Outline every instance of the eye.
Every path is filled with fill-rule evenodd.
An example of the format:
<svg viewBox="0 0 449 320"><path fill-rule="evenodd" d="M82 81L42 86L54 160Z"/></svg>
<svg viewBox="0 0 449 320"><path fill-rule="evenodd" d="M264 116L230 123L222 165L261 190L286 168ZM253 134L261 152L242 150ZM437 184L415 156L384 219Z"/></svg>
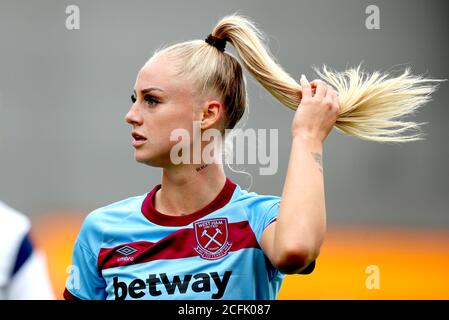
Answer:
<svg viewBox="0 0 449 320"><path fill-rule="evenodd" d="M144 98L144 100L150 104L157 104L160 102L153 96L149 95L145 95Z"/></svg>
<svg viewBox="0 0 449 320"><path fill-rule="evenodd" d="M136 101L136 97L134 93L131 95L131 100L134 104Z"/></svg>

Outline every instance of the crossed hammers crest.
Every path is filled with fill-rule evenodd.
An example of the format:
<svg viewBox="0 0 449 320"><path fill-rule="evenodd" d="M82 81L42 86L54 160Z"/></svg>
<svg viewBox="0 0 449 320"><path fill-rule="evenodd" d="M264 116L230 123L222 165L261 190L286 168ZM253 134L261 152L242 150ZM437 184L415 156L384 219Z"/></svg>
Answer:
<svg viewBox="0 0 449 320"><path fill-rule="evenodd" d="M209 235L206 229L204 230L203 231L201 235L202 237L206 236L210 239L204 247L205 248L207 249L209 245L213 242L214 242L220 246L222 246L222 245L219 241L215 239L219 234L222 234L221 230L219 228L215 228L216 233L212 236Z"/></svg>

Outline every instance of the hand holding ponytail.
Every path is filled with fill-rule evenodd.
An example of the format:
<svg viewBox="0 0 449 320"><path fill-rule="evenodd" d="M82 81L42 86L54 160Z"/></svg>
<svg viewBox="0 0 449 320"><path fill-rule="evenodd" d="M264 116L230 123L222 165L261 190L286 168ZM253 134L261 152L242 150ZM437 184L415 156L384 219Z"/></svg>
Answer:
<svg viewBox="0 0 449 320"><path fill-rule="evenodd" d="M412 75L408 67L401 75L395 76L378 72L368 73L362 70L361 65L342 72L337 72L324 65L321 70L314 68L317 74L337 91L341 110L335 123L335 127L344 133L364 140L384 142L408 142L422 139L422 133L406 134L408 130L420 130L420 124L413 122L408 122L397 118L410 115L431 99L431 94L436 90L438 83L445 80L425 78L421 76ZM238 53L241 60L252 76L280 102L295 111L302 100L301 87L276 61L264 44L264 38L261 32L250 19L237 15L230 15L220 20L212 33L216 37L229 39Z"/></svg>

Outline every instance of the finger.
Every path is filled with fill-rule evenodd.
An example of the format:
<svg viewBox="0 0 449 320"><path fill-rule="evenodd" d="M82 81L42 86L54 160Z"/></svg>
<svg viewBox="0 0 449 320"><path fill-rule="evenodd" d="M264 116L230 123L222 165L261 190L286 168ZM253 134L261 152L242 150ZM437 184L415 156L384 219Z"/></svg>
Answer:
<svg viewBox="0 0 449 320"><path fill-rule="evenodd" d="M337 109L338 107L335 96L336 96L335 92L333 88L329 86L328 90L325 97L323 101L325 101L329 102L332 108Z"/></svg>
<svg viewBox="0 0 449 320"><path fill-rule="evenodd" d="M338 93L334 90L333 91L333 100L335 105L337 106L338 110L338 114L342 113L341 112L341 107L340 105Z"/></svg>
<svg viewBox="0 0 449 320"><path fill-rule="evenodd" d="M319 81L321 81L320 79L316 79L310 82L310 83L313 95L314 93L315 95L317 85Z"/></svg>
<svg viewBox="0 0 449 320"><path fill-rule="evenodd" d="M327 90L324 98L327 99L329 99L333 101L334 98L333 95L334 90L333 89L330 85L327 85Z"/></svg>
<svg viewBox="0 0 449 320"><path fill-rule="evenodd" d="M326 94L328 86L325 82L321 81L319 81L317 85L316 92L314 97L320 99L320 100L324 98Z"/></svg>
<svg viewBox="0 0 449 320"><path fill-rule="evenodd" d="M328 85L328 86L325 97L324 96L323 101L327 103L332 107L336 107L335 92L335 91L332 86Z"/></svg>
<svg viewBox="0 0 449 320"><path fill-rule="evenodd" d="M312 94L311 86L304 74L302 74L300 79L300 83L302 88L302 99L307 98L311 98Z"/></svg>
<svg viewBox="0 0 449 320"><path fill-rule="evenodd" d="M312 87L312 88L317 86L318 83L323 81L319 79L314 79L314 80L310 82L310 83Z"/></svg>

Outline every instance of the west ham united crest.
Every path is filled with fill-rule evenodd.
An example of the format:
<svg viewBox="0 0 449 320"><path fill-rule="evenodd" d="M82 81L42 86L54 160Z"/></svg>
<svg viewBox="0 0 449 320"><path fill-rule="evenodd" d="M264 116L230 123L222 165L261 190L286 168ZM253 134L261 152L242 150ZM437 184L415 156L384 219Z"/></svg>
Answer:
<svg viewBox="0 0 449 320"><path fill-rule="evenodd" d="M194 228L196 237L197 245L194 249L203 259L214 260L224 257L228 252L232 244L228 240L228 222L226 218L218 218L216 219L203 220L194 223Z"/></svg>

